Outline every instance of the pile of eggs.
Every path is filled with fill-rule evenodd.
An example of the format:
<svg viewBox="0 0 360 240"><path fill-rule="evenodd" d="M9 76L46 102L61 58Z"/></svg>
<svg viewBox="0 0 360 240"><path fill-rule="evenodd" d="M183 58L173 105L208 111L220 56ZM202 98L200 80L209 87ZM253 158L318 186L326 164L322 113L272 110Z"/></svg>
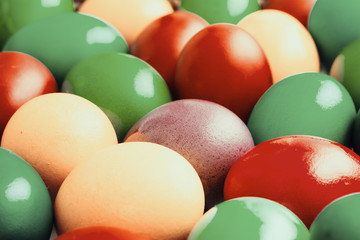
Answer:
<svg viewBox="0 0 360 240"><path fill-rule="evenodd" d="M1 0L0 5L0 172L0 240L89 240L93 239L114 240L181 240L257 239L298 240L344 240L360 238L360 115L360 29L360 2L356 0L266 0L185 0L179 1L157 0Z"/></svg>

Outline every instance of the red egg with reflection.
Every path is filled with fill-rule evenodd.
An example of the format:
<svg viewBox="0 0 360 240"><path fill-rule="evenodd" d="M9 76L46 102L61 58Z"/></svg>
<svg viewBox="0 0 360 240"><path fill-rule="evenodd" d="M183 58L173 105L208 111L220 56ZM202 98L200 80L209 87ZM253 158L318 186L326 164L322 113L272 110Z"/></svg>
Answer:
<svg viewBox="0 0 360 240"><path fill-rule="evenodd" d="M45 65L35 58L29 55L19 52L1 52L0 55L0 137L8 121L14 112L23 104L29 100L40 95L58 91L56 82L52 74Z"/></svg>
<svg viewBox="0 0 360 240"><path fill-rule="evenodd" d="M316 1L317 0L291 0L293 1L285 0L268 0L264 2L263 8L268 9L275 9L280 10L286 12L291 15L298 19L306 28L308 24L308 18L311 10Z"/></svg>
<svg viewBox="0 0 360 240"><path fill-rule="evenodd" d="M178 98L194 98L203 99L215 102L224 106L236 113L246 123L255 104L260 97L272 84L272 80L271 73L268 62L262 49L253 37L241 28L234 25L221 23L208 26L199 32L192 38L188 41L179 57L175 75L175 93Z"/></svg>
<svg viewBox="0 0 360 240"><path fill-rule="evenodd" d="M149 238L140 235L129 231L118 228L103 226L90 226L92 227L88 227L76 229L63 234L56 238L55 240L110 240L149 240Z"/></svg>
<svg viewBox="0 0 360 240"><path fill-rule="evenodd" d="M133 44L131 50L132 55L134 55L147 62L159 72L166 82L170 89L172 89L174 75L176 66L180 53L187 42L198 32L205 27L209 25L204 19L197 15L186 11L176 11L157 19L147 26L137 38Z"/></svg>
<svg viewBox="0 0 360 240"><path fill-rule="evenodd" d="M344 146L332 141L323 138L308 136L287 136L266 141L258 145L239 158L231 168L226 178L224 186L224 196L225 200L237 197L248 196L253 196L266 198L278 202L293 211L304 223L309 228L316 217L324 207L334 200L344 195L356 192L360 192L360 157L351 150Z"/></svg>

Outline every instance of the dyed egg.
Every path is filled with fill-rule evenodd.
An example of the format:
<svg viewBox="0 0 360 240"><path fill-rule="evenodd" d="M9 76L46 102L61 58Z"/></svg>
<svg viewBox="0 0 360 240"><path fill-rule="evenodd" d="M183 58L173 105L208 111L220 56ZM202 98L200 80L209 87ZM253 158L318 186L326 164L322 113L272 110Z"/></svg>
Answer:
<svg viewBox="0 0 360 240"><path fill-rule="evenodd" d="M106 52L128 52L127 44L119 32L109 24L97 18L90 16L77 13L64 13L42 19L27 25L15 33L6 43L3 50L8 51L18 51L30 54L45 64L53 74L60 88L65 76L72 66L84 58L94 55Z"/></svg>
<svg viewBox="0 0 360 240"><path fill-rule="evenodd" d="M144 60L156 69L164 79L171 90L173 89L173 84L176 66L180 53L187 42L199 31L209 25L206 21L197 15L183 11L176 11L173 13L162 17L154 21L145 28L135 41L131 49L131 54Z"/></svg>
<svg viewBox="0 0 360 240"><path fill-rule="evenodd" d="M309 16L308 29L316 43L322 62L327 70L329 70L334 60L344 47L360 37L360 30L358 27L360 23L360 17L359 13L360 7L360 1L356 0L345 0L341 1L335 0L317 0L312 9Z"/></svg>
<svg viewBox="0 0 360 240"><path fill-rule="evenodd" d="M360 157L349 149L335 142L326 139L310 136L286 136L261 143L240 157L231 168L226 178L224 186L224 196L225 200L237 197L248 196L252 196L263 197L278 202L291 210L309 227L315 218L326 205L337 198L343 195L360 191Z"/></svg>
<svg viewBox="0 0 360 240"><path fill-rule="evenodd" d="M307 29L294 17L282 11L277 10L265 9L253 13L242 19L237 25L246 31L255 38L263 49L268 60L271 69L273 82L275 83L293 74L304 72L320 72L320 64L318 52L315 43Z"/></svg>
<svg viewBox="0 0 360 240"><path fill-rule="evenodd" d="M0 225L0 239L5 240L22 240L26 239L33 240L47 240L49 239L53 223L53 210L51 200L49 194L45 185L38 173L26 162L21 157L6 149L0 147L0 214L1 218Z"/></svg>
<svg viewBox="0 0 360 240"><path fill-rule="evenodd" d="M238 27L230 24L215 24L205 28L188 41L180 55L177 66L175 76L175 92L178 98L193 98L209 100L220 104L226 107L235 113L245 122L246 122L255 104L260 97L272 84L270 69L266 58L261 47L249 34Z"/></svg>
<svg viewBox="0 0 360 240"><path fill-rule="evenodd" d="M308 230L298 217L287 208L273 201L266 199L254 197L243 197L226 201L219 204L208 211L199 221L195 226L187 240L215 240L224 239L229 240L248 239L255 240L272 239L295 240L308 240L309 234Z"/></svg>
<svg viewBox="0 0 360 240"><path fill-rule="evenodd" d="M70 171L79 163L88 160L93 153L105 147L117 144L116 134L111 123L104 113L95 105L85 99L75 95L64 93L53 93L39 96L30 100L19 108L10 119L5 129L2 137L1 146L14 152L31 164L40 175L48 187L51 197L54 199L61 184Z"/></svg>
<svg viewBox="0 0 360 240"><path fill-rule="evenodd" d="M330 71L330 75L341 82L345 87L348 91L354 101L356 108L359 109L360 107L360 83L358 80L360 77L360 70L358 67L360 63L360 40L357 40L345 47L340 53L333 63Z"/></svg>
<svg viewBox="0 0 360 240"><path fill-rule="evenodd" d="M118 135L120 142L131 127L134 124L143 116L155 108L172 100L171 99L170 93L165 82L159 74L149 65L140 59L130 55L113 52L102 54L87 58L74 66L66 77L62 90L68 92L81 96L91 101L101 108L107 115L110 119Z"/></svg>
<svg viewBox="0 0 360 240"><path fill-rule="evenodd" d="M295 0L291 1L285 0L268 0L264 2L263 8L268 9L275 9L280 10L286 12L291 15L298 19L306 28L308 24L308 18L311 10L316 1L317 0Z"/></svg>
<svg viewBox="0 0 360 240"><path fill-rule="evenodd" d="M202 181L205 193L206 208L208 209L223 201L223 184L228 171L234 162L244 153L254 146L251 134L241 119L228 109L215 103L203 100L189 99L184 99L165 104L157 108L138 121L130 130L125 141L139 141L152 142L163 145L178 152L190 162L199 175Z"/></svg>
<svg viewBox="0 0 360 240"><path fill-rule="evenodd" d="M326 138L347 146L351 146L351 131L353 122L356 115L355 107L350 95L342 84L327 74L321 73L301 73L286 78L272 86L260 99L255 106L252 112L247 125L254 139L255 145L267 140L282 136L291 135L312 135Z"/></svg>
<svg viewBox="0 0 360 240"><path fill-rule="evenodd" d="M192 228L202 215L204 210L204 192L199 177L194 169L184 157L170 149L155 143L133 142L131 143L122 143L102 150L93 155L92 159L76 167L65 180L60 189L55 202L55 213L58 229L60 233L83 227L98 225L118 227L143 235L151 239L186 239Z"/></svg>
<svg viewBox="0 0 360 240"><path fill-rule="evenodd" d="M70 12L74 12L73 1L71 0L30 0L2 0L0 3L0 45L0 49L9 37L21 28L26 25L42 18L62 13Z"/></svg>
<svg viewBox="0 0 360 240"><path fill-rule="evenodd" d="M360 225L358 219L360 212L360 193L354 193L341 197L337 199L332 202L322 210L315 220L311 226L310 231L310 240L336 240L340 239L345 240L353 240L359 238L360 234Z"/></svg>
<svg viewBox="0 0 360 240"><path fill-rule="evenodd" d="M360 154L360 112L359 110L355 118L353 128L352 135L353 145L354 151L358 154Z"/></svg>
<svg viewBox="0 0 360 240"><path fill-rule="evenodd" d="M89 14L105 20L117 28L123 35L130 46L145 27L153 21L162 16L172 13L173 9L170 3L166 0L109 0L105 1L101 0L86 0L80 7L78 11L81 13Z"/></svg>
<svg viewBox="0 0 360 240"><path fill-rule="evenodd" d="M39 95L58 91L56 82L50 71L39 61L33 57L23 53L17 52L0 52L0 137L8 121L14 112L23 104L27 101Z"/></svg>
<svg viewBox="0 0 360 240"><path fill-rule="evenodd" d="M251 13L260 9L260 6L257 0L242 0L238 1L228 0L182 0L180 5L180 9L186 10L194 13L202 17L206 20L211 24L218 23L230 23L235 24L241 20L242 18Z"/></svg>
<svg viewBox="0 0 360 240"><path fill-rule="evenodd" d="M55 239L56 240L100 240L98 239L105 240L149 240L149 238L144 237L138 234L125 230L119 228L103 226L90 226L92 227L79 228L68 232L63 234Z"/></svg>

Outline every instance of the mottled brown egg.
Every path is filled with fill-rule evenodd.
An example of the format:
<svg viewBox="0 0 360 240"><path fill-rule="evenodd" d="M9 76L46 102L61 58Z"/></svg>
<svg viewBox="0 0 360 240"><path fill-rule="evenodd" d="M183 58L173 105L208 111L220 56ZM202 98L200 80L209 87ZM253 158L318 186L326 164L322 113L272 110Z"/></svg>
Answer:
<svg viewBox="0 0 360 240"><path fill-rule="evenodd" d="M27 161L40 175L46 184L53 199L54 199L59 187L65 178L78 163L88 160L95 152L105 147L117 144L117 139L115 131L110 121L100 108L86 99L72 94L62 93L53 93L37 97L27 102L18 109L11 118L5 128L1 142L1 146L14 152Z"/></svg>
<svg viewBox="0 0 360 240"><path fill-rule="evenodd" d="M137 141L141 141L157 143L173 149L183 156L193 165L200 177L204 186L205 194L206 208L210 208L223 200L223 186L225 178L232 164L244 153L254 146L252 137L247 127L239 117L226 108L220 105L209 101L192 99L185 99L171 102L161 106L151 112L141 119L131 128L126 137L126 142Z"/></svg>
<svg viewBox="0 0 360 240"><path fill-rule="evenodd" d="M189 162L176 152L158 144L142 142L130 142L108 147L99 151L89 160L77 166L63 182L55 201L55 216L58 229L61 233L88 226L109 226L121 228L147 237L153 240L170 240L185 239L193 227L203 214L204 208L204 191L198 175Z"/></svg>

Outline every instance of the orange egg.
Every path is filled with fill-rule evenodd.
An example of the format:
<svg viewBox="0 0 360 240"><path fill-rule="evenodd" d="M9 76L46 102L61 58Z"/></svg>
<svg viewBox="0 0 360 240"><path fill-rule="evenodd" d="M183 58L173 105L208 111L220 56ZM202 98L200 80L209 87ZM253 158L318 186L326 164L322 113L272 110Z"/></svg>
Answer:
<svg viewBox="0 0 360 240"><path fill-rule="evenodd" d="M108 146L117 144L117 139L115 131L110 121L104 113L96 105L85 99L75 95L64 93L54 93L40 96L29 101L20 107L11 118L6 126L2 137L1 146L14 152L20 156L33 166L43 179L46 184L53 199L54 199L59 187L65 178L74 167L79 163L87 160L92 156L94 152Z"/></svg>
<svg viewBox="0 0 360 240"><path fill-rule="evenodd" d="M90 0L86 0L80 7L78 11L81 13L89 14L100 18L107 21L119 30L126 40L129 46L131 46L135 39L146 26L154 20L160 17L173 12L173 9L169 1L165 0Z"/></svg>
<svg viewBox="0 0 360 240"><path fill-rule="evenodd" d="M128 142L109 147L98 152L91 159L75 168L64 181L60 189L55 202L55 215L58 231L62 233L78 228L99 225L118 227L146 236L152 239L166 240L186 239L192 228L201 217L204 210L204 191L199 177L194 169L186 159L176 152L166 147L154 143L140 142Z"/></svg>
<svg viewBox="0 0 360 240"><path fill-rule="evenodd" d="M268 60L272 73L274 83L286 77L297 73L306 72L320 72L320 62L318 52L314 41L307 29L294 17L280 10L260 10L250 14L241 20L237 25L252 35L256 39L263 49Z"/></svg>

